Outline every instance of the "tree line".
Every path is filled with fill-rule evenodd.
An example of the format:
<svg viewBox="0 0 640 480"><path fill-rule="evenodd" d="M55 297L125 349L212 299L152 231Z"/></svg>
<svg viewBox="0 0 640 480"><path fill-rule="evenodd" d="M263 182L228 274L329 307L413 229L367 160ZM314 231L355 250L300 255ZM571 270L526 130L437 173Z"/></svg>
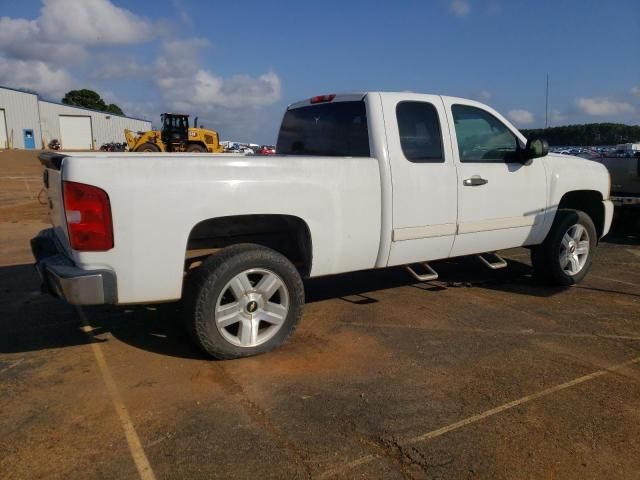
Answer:
<svg viewBox="0 0 640 480"><path fill-rule="evenodd" d="M528 138L543 138L547 140L550 146L595 146L614 145L624 143L629 143L640 142L640 125L630 125L611 123L592 123L594 124L573 125L554 127L543 129L522 129L521 132Z"/></svg>

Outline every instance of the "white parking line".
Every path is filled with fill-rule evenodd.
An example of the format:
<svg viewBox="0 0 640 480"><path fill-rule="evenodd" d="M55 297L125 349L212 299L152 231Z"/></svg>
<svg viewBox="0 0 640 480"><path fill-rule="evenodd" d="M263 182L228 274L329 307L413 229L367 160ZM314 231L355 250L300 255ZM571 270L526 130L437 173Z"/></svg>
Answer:
<svg viewBox="0 0 640 480"><path fill-rule="evenodd" d="M91 346L108 392L114 406L118 415L126 437L130 451L141 480L155 480L155 475L145 453L140 440L131 419L127 409L121 397L116 384L107 363L99 343L92 342ZM76 307L84 326L83 331L88 334L93 330L84 313L80 307Z"/></svg>
<svg viewBox="0 0 640 480"><path fill-rule="evenodd" d="M471 416L459 421L429 432L397 442L401 446L406 446L411 445L438 437L450 432L529 402L549 395L554 393L583 383L589 381L632 365L640 363L640 356L626 361L594 372L560 384L520 398L478 414ZM318 478L323 479L330 478L344 473L360 465L368 463L381 457L379 454L368 454L343 465L327 471L320 475Z"/></svg>

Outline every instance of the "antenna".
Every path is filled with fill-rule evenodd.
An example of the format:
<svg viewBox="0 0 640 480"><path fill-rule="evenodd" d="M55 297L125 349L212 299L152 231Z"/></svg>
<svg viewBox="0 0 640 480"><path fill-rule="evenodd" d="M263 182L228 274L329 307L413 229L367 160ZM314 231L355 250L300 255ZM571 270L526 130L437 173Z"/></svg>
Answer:
<svg viewBox="0 0 640 480"><path fill-rule="evenodd" d="M545 108L545 127L543 128L547 129L548 125L548 113L549 93L549 75L547 72L546 81L546 87Z"/></svg>

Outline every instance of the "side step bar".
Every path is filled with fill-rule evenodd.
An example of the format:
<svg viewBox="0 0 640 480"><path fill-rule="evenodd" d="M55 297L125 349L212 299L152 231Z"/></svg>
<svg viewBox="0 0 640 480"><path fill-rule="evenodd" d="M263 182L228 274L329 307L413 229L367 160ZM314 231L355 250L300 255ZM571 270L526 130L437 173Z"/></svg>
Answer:
<svg viewBox="0 0 640 480"><path fill-rule="evenodd" d="M489 268L495 270L507 267L507 261L497 254L498 253L492 252L494 253L485 253L476 256Z"/></svg>
<svg viewBox="0 0 640 480"><path fill-rule="evenodd" d="M415 264L422 266L428 273L420 275L409 265L405 265L405 269L418 281L423 282L435 280L438 278L438 274L428 263L424 262L425 263Z"/></svg>

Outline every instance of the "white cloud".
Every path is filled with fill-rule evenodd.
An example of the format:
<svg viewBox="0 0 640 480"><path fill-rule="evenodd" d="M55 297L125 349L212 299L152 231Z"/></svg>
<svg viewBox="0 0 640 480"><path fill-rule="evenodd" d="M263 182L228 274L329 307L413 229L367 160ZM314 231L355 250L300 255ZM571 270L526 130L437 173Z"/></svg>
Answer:
<svg viewBox="0 0 640 480"><path fill-rule="evenodd" d="M68 88L73 84L71 75L64 69L52 67L41 61L28 60L30 61L0 58L0 84L17 88L24 88L33 90L45 96L60 98Z"/></svg>
<svg viewBox="0 0 640 480"><path fill-rule="evenodd" d="M210 46L210 42L206 39L202 38L188 38L188 39L164 41L155 62L159 77L175 77L180 76L187 77L192 75L199 70L200 58L200 53L202 49Z"/></svg>
<svg viewBox="0 0 640 480"><path fill-rule="evenodd" d="M633 106L625 102L603 98L579 98L574 101L576 106L582 113L593 116L605 116L618 115L633 112L634 110Z"/></svg>
<svg viewBox="0 0 640 480"><path fill-rule="evenodd" d="M633 96L640 97L640 87L634 87L630 89L630 92Z"/></svg>
<svg viewBox="0 0 640 480"><path fill-rule="evenodd" d="M87 56L85 46L96 46L121 45L135 43L150 39L152 35L152 28L147 20L137 17L127 10L115 6L107 0L44 0L39 17L34 20L6 17L0 17L0 50L2 56L25 60L39 60L58 64L70 64L84 61Z"/></svg>
<svg viewBox="0 0 640 480"><path fill-rule="evenodd" d="M277 74L272 71L256 77L245 75L236 75L225 79L207 70L200 69L193 77L166 77L158 79L158 85L163 93L164 98L178 109L190 108L190 106L196 106L201 109L209 110L217 105L229 108L258 107L270 105L281 98L281 82Z"/></svg>
<svg viewBox="0 0 640 480"><path fill-rule="evenodd" d="M36 20L16 19L1 17L0 22L0 56L25 60L35 60L55 62L59 64L68 64L80 62L86 58L86 52L82 44L68 42L60 38L49 40L43 35L40 23Z"/></svg>
<svg viewBox="0 0 640 480"><path fill-rule="evenodd" d="M165 42L156 63L156 82L165 100L171 104L173 108L183 110L197 109L201 111L209 111L215 107L238 108L267 106L272 104L281 98L281 82L276 72L269 72L256 77L245 75L236 75L228 78L224 78L207 69L199 67L199 50L209 45L204 39L193 38L189 39Z"/></svg>
<svg viewBox="0 0 640 480"><path fill-rule="evenodd" d="M462 17L466 16L470 13L471 9L470 4L468 0L452 0L449 5L449 11L455 15Z"/></svg>
<svg viewBox="0 0 640 480"><path fill-rule="evenodd" d="M122 45L142 42L151 38L152 30L150 22L122 8L116 6L108 0L44 0L38 17L33 20L22 18L0 17L0 50L1 82L7 85L36 90L44 95L58 95L72 85L72 76L64 67L80 64L89 58L87 47Z"/></svg>
<svg viewBox="0 0 640 480"><path fill-rule="evenodd" d="M108 0L83 0L79 2L75 0L44 0L41 16L36 20L39 24L45 37L50 40L56 38L78 42L87 45L116 45L136 43L149 39L152 35L152 28L148 21L135 15L127 10L116 6Z"/></svg>
<svg viewBox="0 0 640 480"><path fill-rule="evenodd" d="M0 17L0 84L37 91L46 97L59 98L69 89L85 87L98 91L104 98L121 106L129 114L156 119L159 112L175 109L201 116L211 128L222 127L231 134L263 129L268 105L274 105L282 96L281 80L273 70L257 75L241 74L223 77L203 64L199 54L210 45L208 40L200 38L185 38L178 27L189 29L191 22L190 11L181 0L173 0L172 22L166 21L165 28L158 28L165 20L149 20L115 4L113 0L42 0L42 6L36 19ZM152 101L137 100L127 94L126 87L114 92L114 78L140 82L151 92ZM159 30L164 40L151 47L151 57L135 56L119 47L126 45L139 45L152 39Z"/></svg>
<svg viewBox="0 0 640 480"><path fill-rule="evenodd" d="M108 80L122 78L140 78L154 75L154 66L141 63L137 59L132 57L125 57L118 55L105 54L97 57L96 67L91 70L88 77L94 80Z"/></svg>
<svg viewBox="0 0 640 480"><path fill-rule="evenodd" d="M531 125L535 121L535 117L532 113L526 110L520 109L515 109L507 112L507 117L518 126L526 126Z"/></svg>

